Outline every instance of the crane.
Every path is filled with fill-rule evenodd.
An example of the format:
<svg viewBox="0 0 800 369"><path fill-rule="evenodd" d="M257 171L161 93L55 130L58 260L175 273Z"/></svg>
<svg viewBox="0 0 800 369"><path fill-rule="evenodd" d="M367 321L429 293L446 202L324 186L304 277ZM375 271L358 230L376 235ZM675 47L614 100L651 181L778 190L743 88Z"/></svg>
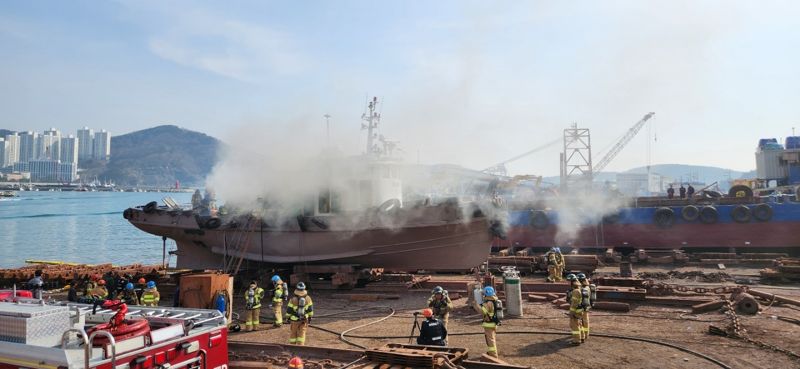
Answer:
<svg viewBox="0 0 800 369"><path fill-rule="evenodd" d="M517 160L560 143L562 138L559 138L532 149L528 151L496 164L481 171L483 172L491 174L503 176L507 176L507 171L505 165L509 163Z"/></svg>
<svg viewBox="0 0 800 369"><path fill-rule="evenodd" d="M601 160L597 162L592 169L592 173L597 173L603 170L636 135L650 118L652 118L655 113L653 112L649 112L644 117L628 130L626 134L617 142Z"/></svg>

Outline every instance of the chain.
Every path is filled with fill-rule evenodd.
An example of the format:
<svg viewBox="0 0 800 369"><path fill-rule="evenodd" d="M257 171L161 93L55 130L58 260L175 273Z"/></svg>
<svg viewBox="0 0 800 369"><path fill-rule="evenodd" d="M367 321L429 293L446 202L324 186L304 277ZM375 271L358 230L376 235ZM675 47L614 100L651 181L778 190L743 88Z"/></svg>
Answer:
<svg viewBox="0 0 800 369"><path fill-rule="evenodd" d="M731 324L725 332L728 337L739 339L759 347L782 353L795 359L800 359L800 355L790 350L778 347L749 337L748 333L742 326L738 316L735 311L732 301L728 299L726 302L727 314L731 320Z"/></svg>
<svg viewBox="0 0 800 369"><path fill-rule="evenodd" d="M668 284L651 280L648 280L643 283L649 294L658 295L672 295L677 293L675 292L684 293L707 294L726 294L746 292L748 288L745 286L731 286L707 287L691 287L680 285Z"/></svg>
<svg viewBox="0 0 800 369"><path fill-rule="evenodd" d="M292 357L288 355L271 356L263 352L263 351L257 354L253 353L236 353L231 351L229 354L229 358L238 360L253 361L259 361L265 363L271 364L278 367L287 367L288 364ZM319 361L307 360L303 360L304 368L315 369L321 369L332 368L336 366L332 360L326 359Z"/></svg>

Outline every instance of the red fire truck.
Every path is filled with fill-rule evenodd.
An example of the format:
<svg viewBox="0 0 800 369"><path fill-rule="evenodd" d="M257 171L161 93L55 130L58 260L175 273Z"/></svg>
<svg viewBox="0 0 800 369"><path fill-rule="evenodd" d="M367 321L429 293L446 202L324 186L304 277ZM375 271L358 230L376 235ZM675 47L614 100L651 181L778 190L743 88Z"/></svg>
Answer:
<svg viewBox="0 0 800 369"><path fill-rule="evenodd" d="M227 369L228 355L226 318L219 311L181 308L126 306L116 301L109 301L99 306L70 303L46 303L40 300L19 298L12 302L0 302L0 369L90 369Z"/></svg>

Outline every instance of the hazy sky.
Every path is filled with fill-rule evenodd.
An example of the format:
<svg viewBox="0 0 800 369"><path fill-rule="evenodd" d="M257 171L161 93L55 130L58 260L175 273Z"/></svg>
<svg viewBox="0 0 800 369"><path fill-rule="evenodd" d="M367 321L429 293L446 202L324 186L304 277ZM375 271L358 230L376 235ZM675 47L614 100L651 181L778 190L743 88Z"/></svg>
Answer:
<svg viewBox="0 0 800 369"><path fill-rule="evenodd" d="M285 141L313 149L324 143L324 113L330 113L333 139L342 150L355 153L362 149L359 122L367 95L383 98L383 134L400 142L408 160L429 163L453 163L480 169L557 138L572 121L591 129L596 157L648 111L656 112L650 132L652 163L703 164L747 171L755 167L753 152L759 137L787 137L800 120L800 3L789 1L477 1L256 1L210 2L154 1L0 1L0 128L40 131L52 126L71 133L83 124L120 134L160 124L174 124L230 141L285 135ZM558 174L558 148L552 148L508 166L514 173ZM646 164L648 131L646 127L607 169L622 170Z"/></svg>

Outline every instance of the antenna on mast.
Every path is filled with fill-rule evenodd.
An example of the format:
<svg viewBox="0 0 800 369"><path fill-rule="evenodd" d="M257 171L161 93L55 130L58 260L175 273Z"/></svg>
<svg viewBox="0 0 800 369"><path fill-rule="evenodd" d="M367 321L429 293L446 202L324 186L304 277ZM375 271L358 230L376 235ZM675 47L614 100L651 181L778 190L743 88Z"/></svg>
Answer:
<svg viewBox="0 0 800 369"><path fill-rule="evenodd" d="M374 144L374 140L378 137L376 129L377 130L380 120L381 115L377 111L378 102L377 97L373 97L372 101L369 102L367 111L362 116L362 120L366 123L362 123L362 130L367 129L367 141L366 152L368 155L373 154L380 154L379 148Z"/></svg>

